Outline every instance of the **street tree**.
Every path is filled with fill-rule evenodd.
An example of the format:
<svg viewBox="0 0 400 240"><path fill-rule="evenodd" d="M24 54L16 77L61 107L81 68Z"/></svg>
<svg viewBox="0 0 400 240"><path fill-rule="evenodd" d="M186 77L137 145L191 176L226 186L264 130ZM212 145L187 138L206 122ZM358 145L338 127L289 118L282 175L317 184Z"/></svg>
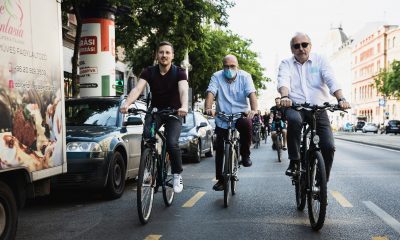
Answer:
<svg viewBox="0 0 400 240"><path fill-rule="evenodd" d="M400 61L396 60L395 60L389 65L391 66L387 69L382 69L379 73L375 78L375 85L377 89L382 95L386 97L390 97L399 98L400 96Z"/></svg>

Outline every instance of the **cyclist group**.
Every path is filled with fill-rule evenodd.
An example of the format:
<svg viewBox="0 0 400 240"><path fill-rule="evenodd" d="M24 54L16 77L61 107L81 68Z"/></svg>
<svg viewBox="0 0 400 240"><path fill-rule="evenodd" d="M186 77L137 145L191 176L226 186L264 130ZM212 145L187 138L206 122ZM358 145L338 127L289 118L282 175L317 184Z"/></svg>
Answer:
<svg viewBox="0 0 400 240"><path fill-rule="evenodd" d="M300 147L303 122L310 122L310 114L304 111L297 111L290 106L295 103L308 103L312 105L322 105L330 100L330 96L336 97L340 109L347 109L351 107L344 97L341 89L327 61L318 54L310 53L312 45L309 36L304 33L297 33L290 39L290 48L293 55L280 63L277 79L277 89L280 96L275 99L275 106L270 109L270 113L262 116L258 108L256 92L251 75L240 68L236 56L228 55L223 58L223 69L214 73L206 90L204 112L207 116L215 116L216 134L215 175L218 182L212 187L216 191L223 191L222 177L224 150L224 141L227 135L227 123L215 113L220 112L230 114L243 113L242 117L236 118L235 127L239 133L241 163L245 168L252 165L250 148L252 140L252 132L253 120L262 124L263 135L265 139L270 131L273 142L276 138L276 130L279 123L283 138L283 150L287 149L290 162L286 174L291 175L295 165L300 159ZM161 42L158 47L157 54L158 65L144 69L135 88L131 90L124 105L120 108L122 113L126 113L130 105L138 98L148 83L152 96L150 108L162 109L171 108L178 110L176 114L155 120L157 128L165 124L167 150L171 157L171 164L173 176L173 189L177 194L183 190L181 153L179 149L178 140L181 130L182 119L188 113L188 80L185 70L172 64L174 57L174 50L172 44L168 42ZM329 180L335 149L334 141L329 119L326 111L319 111L316 120L316 132L320 139L319 144L325 164L327 180ZM152 118L146 115L143 139L148 138Z"/></svg>

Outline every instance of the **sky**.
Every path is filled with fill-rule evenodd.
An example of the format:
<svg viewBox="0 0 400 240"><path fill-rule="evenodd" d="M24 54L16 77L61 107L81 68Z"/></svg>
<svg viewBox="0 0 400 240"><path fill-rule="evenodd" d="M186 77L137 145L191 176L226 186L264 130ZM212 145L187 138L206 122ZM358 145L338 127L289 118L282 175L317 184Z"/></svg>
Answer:
<svg viewBox="0 0 400 240"><path fill-rule="evenodd" d="M349 36L355 36L368 22L385 22L388 24L400 25L400 0L285 0L233 0L236 4L234 7L228 10L229 18L229 29L244 38L249 39L253 42L251 49L259 54L260 58L259 61L266 70L265 74L273 80L276 80L276 69L282 59L286 58L291 56L289 41L295 32L304 32L309 35L313 43L313 47L312 51L317 52L332 27L342 26L344 32ZM267 85L268 89L267 94L262 94L266 97L260 99L263 105L268 104L278 95L274 83ZM258 109L265 110L265 106Z"/></svg>

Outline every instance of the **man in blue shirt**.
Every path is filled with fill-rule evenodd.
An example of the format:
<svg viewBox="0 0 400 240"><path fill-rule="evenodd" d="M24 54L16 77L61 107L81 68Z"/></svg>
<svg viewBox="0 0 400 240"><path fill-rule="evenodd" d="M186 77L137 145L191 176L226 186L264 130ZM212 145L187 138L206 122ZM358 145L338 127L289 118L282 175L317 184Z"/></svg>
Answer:
<svg viewBox="0 0 400 240"><path fill-rule="evenodd" d="M252 164L250 157L250 153L252 126L251 120L256 113L258 107L255 87L250 74L244 71L239 69L237 58L233 55L226 55L223 60L223 70L218 71L212 75L206 94L205 105L205 114L215 116L215 112L224 112L226 114L231 114L243 112L247 115L247 118L240 118L236 120L235 126L240 134L240 153L242 157L242 165L249 168ZM216 191L223 191L223 180L222 171L224 148L224 139L227 135L227 130L228 126L226 122L216 116L216 132L217 136L216 145L216 154L215 158L217 183L212 187ZM216 111L212 107L216 98ZM250 100L250 110L248 105L247 98Z"/></svg>

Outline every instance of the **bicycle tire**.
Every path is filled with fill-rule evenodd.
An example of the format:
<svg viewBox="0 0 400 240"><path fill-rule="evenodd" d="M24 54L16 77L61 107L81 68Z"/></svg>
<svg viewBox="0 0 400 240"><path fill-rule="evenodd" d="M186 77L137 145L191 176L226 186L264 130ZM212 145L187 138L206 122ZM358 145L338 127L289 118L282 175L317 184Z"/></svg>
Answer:
<svg viewBox="0 0 400 240"><path fill-rule="evenodd" d="M162 176L162 184L163 198L164 202L167 207L171 206L174 199L173 180L173 176L171 167L171 163L169 154L167 153L165 158L164 161L164 166L162 170L163 175Z"/></svg>
<svg viewBox="0 0 400 240"><path fill-rule="evenodd" d="M237 175L239 166L238 151L234 150L233 153L232 161L232 165L231 180L231 191L232 195L235 195L236 193L237 179Z"/></svg>
<svg viewBox="0 0 400 240"><path fill-rule="evenodd" d="M312 229L316 231L320 230L324 224L326 214L327 200L327 190L326 173L324 161L323 157L320 151L315 151L313 157L310 162L309 171L309 183L308 185L310 189L307 194L308 212L309 218L311 225Z"/></svg>
<svg viewBox="0 0 400 240"><path fill-rule="evenodd" d="M278 159L278 162L281 162L282 148L282 140L280 134L278 134L276 143L276 147Z"/></svg>
<svg viewBox="0 0 400 240"><path fill-rule="evenodd" d="M306 203L306 179L305 174L302 170L303 167L301 166L300 162L295 164L296 174L296 175L294 178L295 187L296 199L296 206L299 211L303 211L305 207Z"/></svg>
<svg viewBox="0 0 400 240"><path fill-rule="evenodd" d="M151 215L152 207L154 199L154 189L156 178L156 162L154 158L155 154L151 148L144 148L143 153L142 151L141 158L139 168L138 180L137 185L137 207L139 219L142 224L146 224L149 220Z"/></svg>
<svg viewBox="0 0 400 240"><path fill-rule="evenodd" d="M231 164L230 155L230 146L228 143L225 147L224 163L223 167L224 175L223 173L224 185L224 206L225 208L229 206L229 200L230 182L230 172L231 174L230 167L230 162Z"/></svg>

